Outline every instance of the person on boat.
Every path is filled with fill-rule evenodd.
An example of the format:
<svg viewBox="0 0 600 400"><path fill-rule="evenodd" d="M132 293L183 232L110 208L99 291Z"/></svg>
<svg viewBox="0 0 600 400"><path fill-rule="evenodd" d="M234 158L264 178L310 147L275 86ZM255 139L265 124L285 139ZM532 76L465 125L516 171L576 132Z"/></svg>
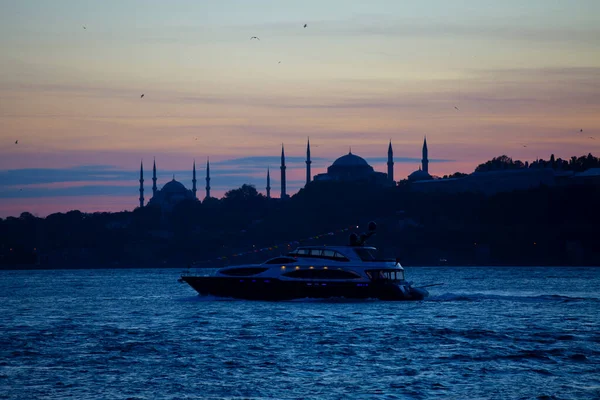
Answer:
<svg viewBox="0 0 600 400"><path fill-rule="evenodd" d="M368 225L368 232L363 232L359 237L354 233L353 232L350 236L350 246L364 246L368 238L369 238L376 233L376 226L375 222L371 221Z"/></svg>

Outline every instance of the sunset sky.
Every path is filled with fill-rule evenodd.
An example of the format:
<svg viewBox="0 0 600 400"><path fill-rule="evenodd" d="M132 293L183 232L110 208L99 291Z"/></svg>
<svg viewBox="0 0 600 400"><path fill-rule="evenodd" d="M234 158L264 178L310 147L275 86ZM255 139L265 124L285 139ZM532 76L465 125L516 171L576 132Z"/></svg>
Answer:
<svg viewBox="0 0 600 400"><path fill-rule="evenodd" d="M0 0L0 218L28 211L40 216L76 209L87 212L132 210L137 206L140 160L144 161L146 200L151 196L152 160L156 157L159 187L174 177L191 189L191 165L196 159L200 198L204 197L205 160L210 156L212 195L219 196L248 182L264 193L266 170L270 167L274 195L279 196L279 156L284 142L288 163L288 193L294 194L304 183L306 139L310 137L314 176L350 149L367 160L377 170L384 173L388 142L392 140L397 181L418 168L423 137L427 136L431 174L440 176L458 171L470 173L480 163L503 154L522 160L600 153L600 0L467 1L333 0L178 0Z"/></svg>

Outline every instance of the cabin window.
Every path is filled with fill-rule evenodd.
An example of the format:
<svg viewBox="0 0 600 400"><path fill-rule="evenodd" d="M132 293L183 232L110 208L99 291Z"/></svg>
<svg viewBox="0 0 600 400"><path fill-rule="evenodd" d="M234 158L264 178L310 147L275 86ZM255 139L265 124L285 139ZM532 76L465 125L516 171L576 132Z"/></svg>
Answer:
<svg viewBox="0 0 600 400"><path fill-rule="evenodd" d="M340 253L339 252L335 252L334 255L334 259L338 261L342 261L346 262L350 261L349 259Z"/></svg>
<svg viewBox="0 0 600 400"><path fill-rule="evenodd" d="M297 262L295 258L287 257L276 257L265 262L264 264L284 264Z"/></svg>
<svg viewBox="0 0 600 400"><path fill-rule="evenodd" d="M337 253L332 250L323 250L323 254L321 254L325 257L328 257L333 258L335 255Z"/></svg>
<svg viewBox="0 0 600 400"><path fill-rule="evenodd" d="M226 269L218 272L224 275L235 276L250 276L259 274L267 270L269 268L233 268L231 269Z"/></svg>
<svg viewBox="0 0 600 400"><path fill-rule="evenodd" d="M320 270L320 269L307 269L303 270L299 270L291 271L282 275L290 278L309 279L359 279L362 277L360 275L354 272L350 271L338 270L324 269Z"/></svg>
<svg viewBox="0 0 600 400"><path fill-rule="evenodd" d="M346 257L339 252L332 250L318 249L314 249L297 249L287 255L298 257L303 257L318 258L339 261L346 262L351 261Z"/></svg>
<svg viewBox="0 0 600 400"><path fill-rule="evenodd" d="M385 281L398 282L404 280L404 270L370 270L366 272L367 276L372 280L377 281L377 280L381 281Z"/></svg>

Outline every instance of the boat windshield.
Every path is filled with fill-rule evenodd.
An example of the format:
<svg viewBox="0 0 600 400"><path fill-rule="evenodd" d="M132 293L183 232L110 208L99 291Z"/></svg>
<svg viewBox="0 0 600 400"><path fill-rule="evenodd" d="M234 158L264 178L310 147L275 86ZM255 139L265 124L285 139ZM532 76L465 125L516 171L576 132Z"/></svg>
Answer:
<svg viewBox="0 0 600 400"><path fill-rule="evenodd" d="M359 257L362 261L376 261L376 252L374 249L366 248L355 248L354 250Z"/></svg>
<svg viewBox="0 0 600 400"><path fill-rule="evenodd" d="M404 280L404 270L369 270L365 272L369 278L374 281L389 281L395 283L399 282Z"/></svg>

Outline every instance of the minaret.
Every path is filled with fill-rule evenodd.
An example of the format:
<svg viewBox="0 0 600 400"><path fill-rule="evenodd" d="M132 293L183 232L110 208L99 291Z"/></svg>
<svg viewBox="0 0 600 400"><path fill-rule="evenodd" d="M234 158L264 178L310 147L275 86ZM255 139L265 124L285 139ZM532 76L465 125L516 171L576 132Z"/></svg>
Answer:
<svg viewBox="0 0 600 400"><path fill-rule="evenodd" d="M211 181L210 174L210 169L209 160L207 157L206 176L206 188L205 186L206 191L206 195L205 199L208 198L210 198L210 188L211 190L210 183L210 179Z"/></svg>
<svg viewBox="0 0 600 400"><path fill-rule="evenodd" d="M140 194L139 200L140 204L140 208L144 206L144 198L143 191L144 193L143 182L144 182L143 175L143 160L141 163L140 172L140 176L139 183L140 181L140 186L139 190Z"/></svg>
<svg viewBox="0 0 600 400"><path fill-rule="evenodd" d="M197 191L196 184L197 180L196 179L196 172L195 161L194 159L193 168L193 177L192 182L193 184L192 189L193 195L195 199L197 198L196 195Z"/></svg>
<svg viewBox="0 0 600 400"><path fill-rule="evenodd" d="M422 152L423 156L422 163L422 170L427 173L428 173L428 162L429 164L428 157L428 152L427 148L426 137L424 137L424 142Z"/></svg>
<svg viewBox="0 0 600 400"><path fill-rule="evenodd" d="M267 176L267 181L266 192L266 196L269 200L271 198L270 193L271 189L270 182L270 171L268 167Z"/></svg>
<svg viewBox="0 0 600 400"><path fill-rule="evenodd" d="M157 187L156 182L157 182L156 171L156 165L155 160L154 158L153 173L153 179L152 177L153 185L152 190L153 194L153 198L155 196L157 191Z"/></svg>
<svg viewBox="0 0 600 400"><path fill-rule="evenodd" d="M310 146L309 137L307 140L307 158L305 162L306 164L306 186L311 180L311 164L312 162L310 158Z"/></svg>
<svg viewBox="0 0 600 400"><path fill-rule="evenodd" d="M390 183L394 183L394 175L393 164L394 166L393 157L393 152L392 148L391 139L390 140L388 150L388 159L387 163L388 173L388 179Z"/></svg>
<svg viewBox="0 0 600 400"><path fill-rule="evenodd" d="M280 166L281 174L281 199L283 199L287 197L286 190L286 174L285 170L286 170L285 162L284 147L282 143L281 162L281 168Z"/></svg>

